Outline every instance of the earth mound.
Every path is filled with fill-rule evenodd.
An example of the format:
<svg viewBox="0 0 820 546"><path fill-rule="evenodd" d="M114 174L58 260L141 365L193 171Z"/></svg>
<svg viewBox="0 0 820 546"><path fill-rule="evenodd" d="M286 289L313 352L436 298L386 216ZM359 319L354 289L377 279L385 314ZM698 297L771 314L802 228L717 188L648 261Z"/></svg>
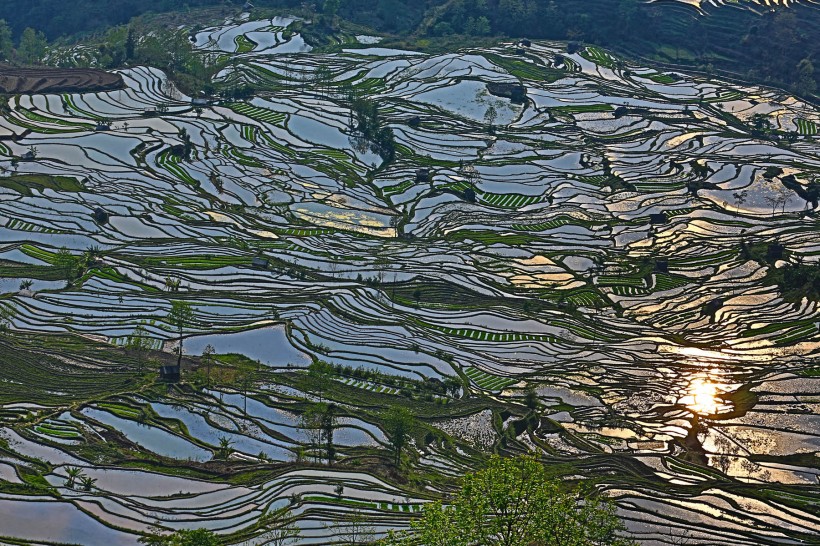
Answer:
<svg viewBox="0 0 820 546"><path fill-rule="evenodd" d="M123 88L124 84L120 75L99 70L91 69L30 68L19 68L0 64L0 93L13 94L70 92L86 92L107 91Z"/></svg>

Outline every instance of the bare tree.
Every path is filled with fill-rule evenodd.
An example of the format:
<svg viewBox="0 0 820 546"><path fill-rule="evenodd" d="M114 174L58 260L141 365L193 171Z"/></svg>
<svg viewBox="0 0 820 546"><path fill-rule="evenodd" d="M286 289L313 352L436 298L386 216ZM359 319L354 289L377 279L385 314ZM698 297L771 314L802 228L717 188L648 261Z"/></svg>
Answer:
<svg viewBox="0 0 820 546"><path fill-rule="evenodd" d="M733 193L733 197L735 198L736 202L736 215L739 215L740 206L746 202L748 195L748 189L743 189L742 191Z"/></svg>
<svg viewBox="0 0 820 546"><path fill-rule="evenodd" d="M152 340L148 336L146 327L144 322L140 322L126 340L126 349L134 354L138 365L138 373L142 372L144 362L148 353L152 346Z"/></svg>
<svg viewBox="0 0 820 546"><path fill-rule="evenodd" d="M356 509L349 513L347 521L338 521L331 525L331 528L344 544L354 545L363 544L369 544L373 542L376 536L375 529L363 511Z"/></svg>
<svg viewBox="0 0 820 546"><path fill-rule="evenodd" d="M211 367L213 363L214 359L215 349L211 344L207 344L203 350L201 360L206 365L207 381L207 385L210 386L211 372Z"/></svg>

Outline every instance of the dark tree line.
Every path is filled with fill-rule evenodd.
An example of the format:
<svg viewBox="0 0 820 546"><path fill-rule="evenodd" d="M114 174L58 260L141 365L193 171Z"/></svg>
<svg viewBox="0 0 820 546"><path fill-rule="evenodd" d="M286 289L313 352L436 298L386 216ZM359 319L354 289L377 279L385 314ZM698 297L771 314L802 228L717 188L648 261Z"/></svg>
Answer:
<svg viewBox="0 0 820 546"><path fill-rule="evenodd" d="M820 85L820 70L815 70L813 64L820 56L820 5L806 4L760 13L730 7L710 8L706 17L690 6L675 2L646 3L641 0L312 0L256 0L257 7L294 9L306 7L315 9L319 26L332 27L339 17L402 37L424 37L458 35L475 36L488 35L565 40L598 44L625 53L708 70L721 69L755 80L787 87L805 96L815 93ZM29 26L52 40L61 36L103 31L147 12L159 12L217 5L242 6L243 0L117 0L76 0L72 2L49 0L26 2L0 0L0 13L8 22L11 31L7 37L17 44ZM0 31L0 51L3 47L3 35Z"/></svg>
<svg viewBox="0 0 820 546"><path fill-rule="evenodd" d="M502 35L525 38L543 38L592 43L629 54L707 70L723 69L754 80L785 86L806 96L816 92L820 83L820 71L814 71L813 60L820 58L820 8L810 5L798 5L790 9L770 11L761 15L750 11L731 8L712 8L705 17L693 8L672 2L653 4L631 0L454 0L432 21L427 22L426 32L431 35Z"/></svg>

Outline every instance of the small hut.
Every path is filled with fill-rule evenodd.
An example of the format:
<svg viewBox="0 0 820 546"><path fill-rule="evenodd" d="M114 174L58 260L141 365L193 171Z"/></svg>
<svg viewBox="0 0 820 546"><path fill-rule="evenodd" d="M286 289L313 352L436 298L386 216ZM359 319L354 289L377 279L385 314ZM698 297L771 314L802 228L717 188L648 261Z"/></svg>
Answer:
<svg viewBox="0 0 820 546"><path fill-rule="evenodd" d="M97 224L102 225L106 224L109 220L109 213L101 207L96 207L94 211L93 210L93 215L94 219Z"/></svg>
<svg viewBox="0 0 820 546"><path fill-rule="evenodd" d="M655 273L668 273L668 267L669 263L667 258L659 258L655 261L654 268Z"/></svg>
<svg viewBox="0 0 820 546"><path fill-rule="evenodd" d="M785 247L778 243L772 243L768 245L767 250L766 258L768 262L774 262L783 258Z"/></svg>
<svg viewBox="0 0 820 546"><path fill-rule="evenodd" d="M99 121L98 121L94 129L95 132L101 132L110 131L111 129L111 124L107 122Z"/></svg>
<svg viewBox="0 0 820 546"><path fill-rule="evenodd" d="M416 182L423 183L430 182L431 176L430 169L423 168L417 170L415 174Z"/></svg>
<svg viewBox="0 0 820 546"><path fill-rule="evenodd" d="M167 381L174 382L179 381L180 377L180 365L164 365L160 367L160 378Z"/></svg>
<svg viewBox="0 0 820 546"><path fill-rule="evenodd" d="M708 316L712 317L722 308L724 304L724 300L721 298L715 298L704 305L703 310L704 314Z"/></svg>
<svg viewBox="0 0 820 546"><path fill-rule="evenodd" d="M269 265L269 260L265 257L261 256L257 256L252 259L252 267L260 269L268 269Z"/></svg>

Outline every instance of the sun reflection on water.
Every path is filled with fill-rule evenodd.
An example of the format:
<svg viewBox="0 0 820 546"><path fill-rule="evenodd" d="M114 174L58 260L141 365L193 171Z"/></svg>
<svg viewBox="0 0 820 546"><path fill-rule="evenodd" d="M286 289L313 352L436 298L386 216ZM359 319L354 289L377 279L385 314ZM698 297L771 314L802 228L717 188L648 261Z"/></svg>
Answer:
<svg viewBox="0 0 820 546"><path fill-rule="evenodd" d="M682 389L678 403L683 405L691 412L700 416L716 416L733 411L734 404L729 395L742 385L732 381L726 375L725 371L719 368L714 368L709 371L697 372L688 376L688 382L681 385Z"/></svg>
<svg viewBox="0 0 820 546"><path fill-rule="evenodd" d="M718 391L718 387L707 378L697 377L690 382L688 389L688 394L687 398L686 405L692 411L701 415L712 415L718 413L719 404L717 399Z"/></svg>

